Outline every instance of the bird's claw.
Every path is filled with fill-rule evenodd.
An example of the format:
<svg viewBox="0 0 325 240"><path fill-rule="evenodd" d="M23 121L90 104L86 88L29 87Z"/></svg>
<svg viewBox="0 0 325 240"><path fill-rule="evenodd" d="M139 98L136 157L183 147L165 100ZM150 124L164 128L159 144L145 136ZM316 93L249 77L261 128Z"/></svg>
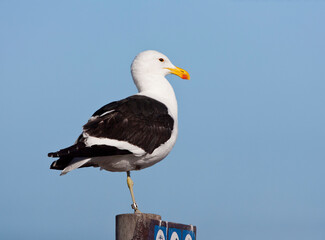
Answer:
<svg viewBox="0 0 325 240"><path fill-rule="evenodd" d="M139 209L138 210L138 205L134 202L135 203L131 204L132 209L134 209L134 213L141 213Z"/></svg>

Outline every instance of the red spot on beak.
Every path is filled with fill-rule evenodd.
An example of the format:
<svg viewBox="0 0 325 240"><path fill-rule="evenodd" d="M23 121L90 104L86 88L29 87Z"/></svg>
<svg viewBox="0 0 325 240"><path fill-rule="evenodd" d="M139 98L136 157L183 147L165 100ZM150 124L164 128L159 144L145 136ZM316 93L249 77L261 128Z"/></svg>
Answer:
<svg viewBox="0 0 325 240"><path fill-rule="evenodd" d="M185 74L183 74L181 78L184 79L188 79L188 76Z"/></svg>

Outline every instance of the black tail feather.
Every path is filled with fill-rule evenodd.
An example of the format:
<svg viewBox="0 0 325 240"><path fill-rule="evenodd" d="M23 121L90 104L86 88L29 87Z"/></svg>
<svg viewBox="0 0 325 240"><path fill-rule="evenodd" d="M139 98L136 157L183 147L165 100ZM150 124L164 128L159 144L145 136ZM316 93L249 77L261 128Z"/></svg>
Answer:
<svg viewBox="0 0 325 240"><path fill-rule="evenodd" d="M48 157L59 157L59 159L55 161L51 164L50 169L53 169L62 170L67 167L70 163L75 157L86 158L104 156L121 155L132 154L130 151L126 150L122 150L112 146L102 145L94 145L90 147L86 147L85 143L83 142L77 142L77 143L67 148L59 150L60 151L48 153ZM83 167L93 166L93 164L87 164Z"/></svg>
<svg viewBox="0 0 325 240"><path fill-rule="evenodd" d="M68 166L73 158L71 157L62 157L57 160L52 162L51 167L50 165L50 169L61 170L62 170Z"/></svg>
<svg viewBox="0 0 325 240"><path fill-rule="evenodd" d="M79 154L81 149L81 153L82 151L83 153L82 149L86 148L85 147L85 143L81 142L79 142L71 146L60 150L56 152L54 152L48 153L48 157L58 157L69 156L73 156L77 157Z"/></svg>
<svg viewBox="0 0 325 240"><path fill-rule="evenodd" d="M77 156L80 155L80 150L84 148L85 148L85 144L83 142L79 142L67 148L59 150L60 151L48 153L48 157L59 157L59 159L51 163L50 169L62 170L68 166L73 158L75 157L79 157ZM79 155L78 153L79 151Z"/></svg>

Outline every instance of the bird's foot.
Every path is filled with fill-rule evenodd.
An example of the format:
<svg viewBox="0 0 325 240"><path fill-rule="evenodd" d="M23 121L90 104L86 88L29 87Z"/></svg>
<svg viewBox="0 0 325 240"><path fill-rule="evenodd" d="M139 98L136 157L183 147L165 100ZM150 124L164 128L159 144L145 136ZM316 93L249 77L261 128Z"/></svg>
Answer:
<svg viewBox="0 0 325 240"><path fill-rule="evenodd" d="M134 213L140 213L142 212L138 209L138 205L134 202L135 203L131 204L132 209L134 209Z"/></svg>

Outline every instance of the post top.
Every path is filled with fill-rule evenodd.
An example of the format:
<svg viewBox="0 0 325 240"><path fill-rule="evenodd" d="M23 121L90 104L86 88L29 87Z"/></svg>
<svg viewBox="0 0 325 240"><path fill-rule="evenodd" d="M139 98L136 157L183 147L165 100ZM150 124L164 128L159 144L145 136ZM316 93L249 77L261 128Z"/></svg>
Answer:
<svg viewBox="0 0 325 240"><path fill-rule="evenodd" d="M127 214L122 214L116 215L116 219L119 218L143 218L157 220L161 220L161 216L156 214L146 213L125 213Z"/></svg>

